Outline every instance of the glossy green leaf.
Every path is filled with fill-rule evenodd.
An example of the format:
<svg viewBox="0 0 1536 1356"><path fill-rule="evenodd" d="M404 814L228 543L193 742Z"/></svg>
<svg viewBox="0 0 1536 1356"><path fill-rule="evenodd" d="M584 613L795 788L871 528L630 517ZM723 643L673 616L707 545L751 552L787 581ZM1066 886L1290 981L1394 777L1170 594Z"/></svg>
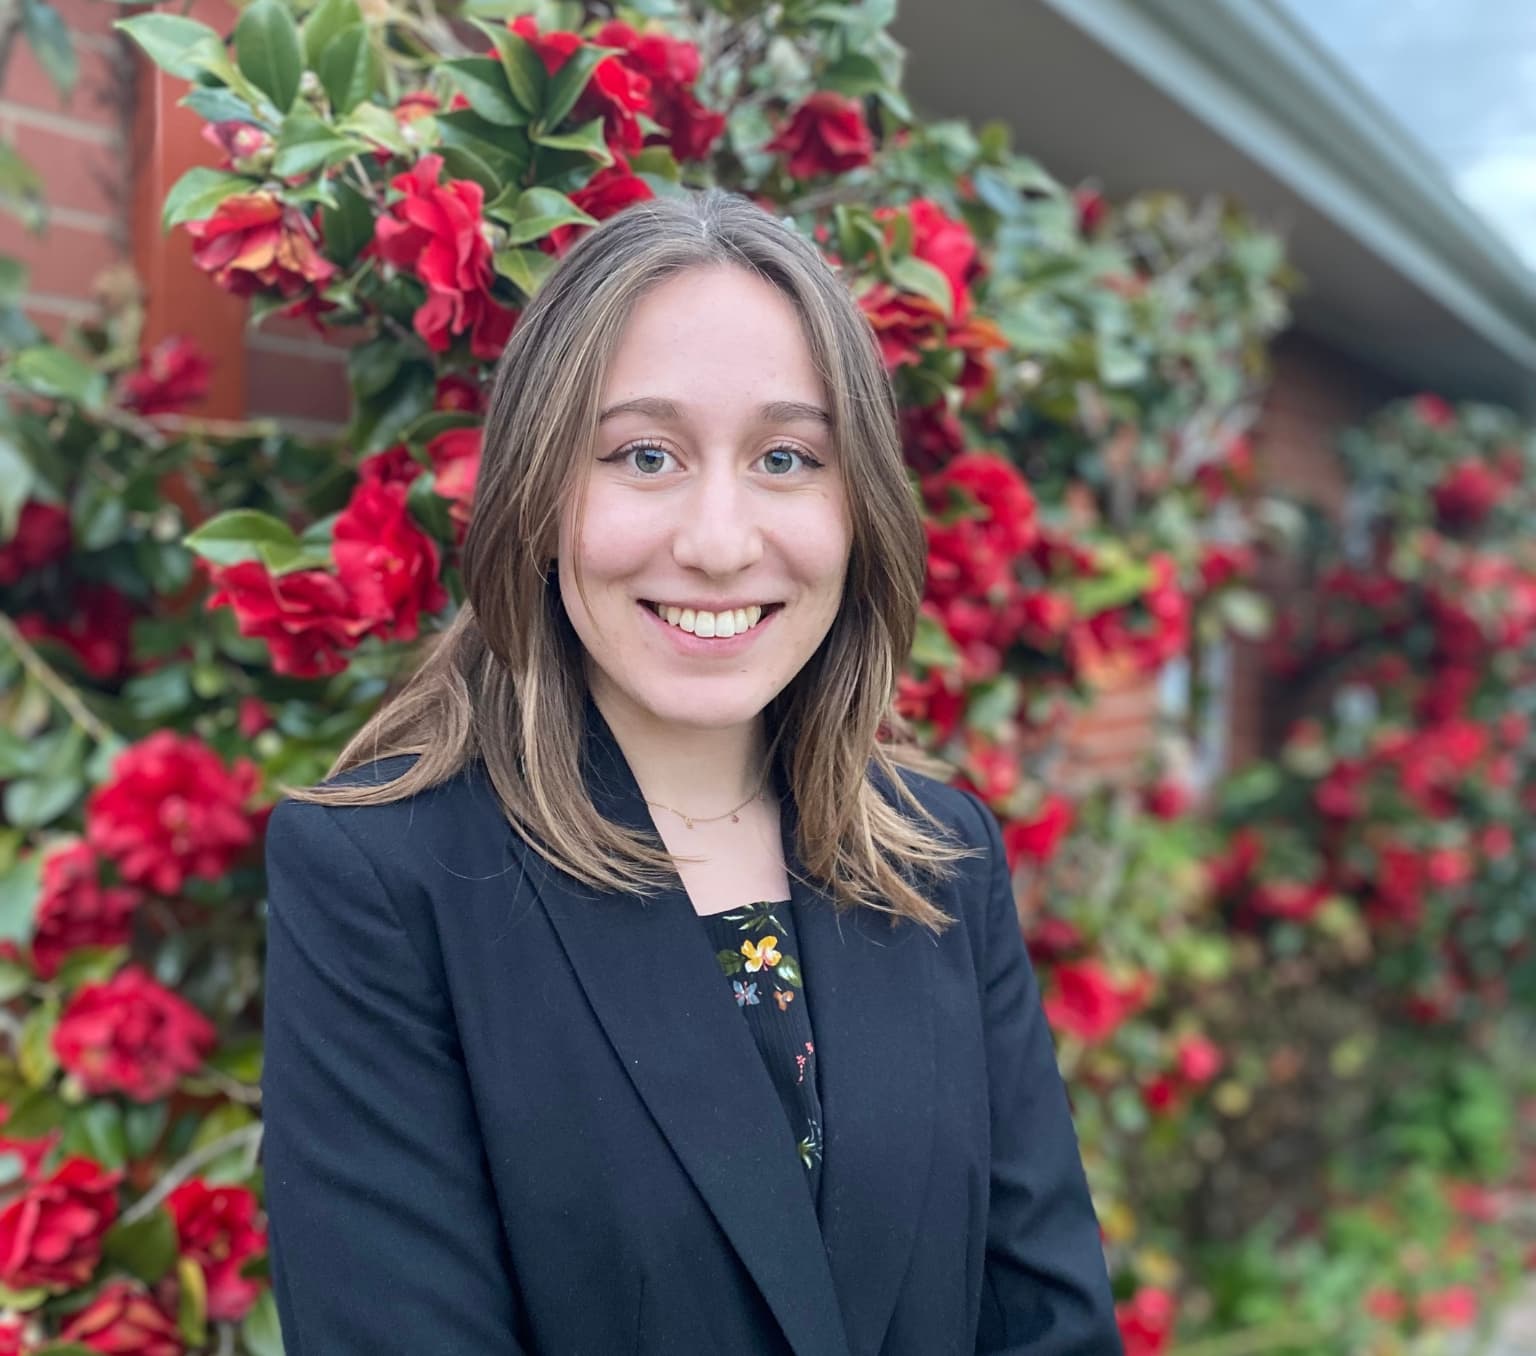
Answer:
<svg viewBox="0 0 1536 1356"><path fill-rule="evenodd" d="M0 872L0 939L23 945L29 943L35 926L35 912L40 889L41 854L34 853L28 857L12 864L4 872Z"/></svg>
<svg viewBox="0 0 1536 1356"><path fill-rule="evenodd" d="M216 565L227 566L243 561L260 559L259 546L299 548L298 539L289 527L279 520L257 510L239 509L218 514L182 540L186 547Z"/></svg>
<svg viewBox="0 0 1536 1356"><path fill-rule="evenodd" d="M526 40L503 25L474 21L476 25L490 39L503 67L512 96L531 117L543 115L548 78L542 59Z"/></svg>
<svg viewBox="0 0 1536 1356"><path fill-rule="evenodd" d="M486 207L486 213L507 224L507 244L518 245L542 239L558 226L570 224L597 225L597 220L574 204L569 198L553 189L537 187L519 192L513 187Z"/></svg>
<svg viewBox="0 0 1536 1356"><path fill-rule="evenodd" d="M278 1317L272 1290L267 1288L261 1291L255 1303L242 1321L240 1329L241 1339L249 1356L284 1356Z"/></svg>
<svg viewBox="0 0 1536 1356"><path fill-rule="evenodd" d="M363 23L363 16L355 0L321 0L305 20L301 28L301 42L306 65L314 69L330 40L343 30Z"/></svg>
<svg viewBox="0 0 1536 1356"><path fill-rule="evenodd" d="M215 30L206 25L181 15L162 12L150 12L115 21L113 26L128 35L157 66L178 79L191 80L207 67L207 58L223 53L223 44Z"/></svg>
<svg viewBox="0 0 1536 1356"><path fill-rule="evenodd" d="M12 380L38 395L71 401L90 408L97 408L104 402L107 392L107 381L101 373L63 350L50 345L39 345L16 353L9 366L9 375Z"/></svg>
<svg viewBox="0 0 1536 1356"><path fill-rule="evenodd" d="M167 1210L162 1206L131 1223L114 1225L103 1238L102 1249L104 1259L121 1267L152 1286L158 1283L177 1261L178 1237L175 1223Z"/></svg>
<svg viewBox="0 0 1536 1356"><path fill-rule="evenodd" d="M603 166L613 164L613 156L607 144L604 133L604 118L598 116L574 130L563 133L533 133L530 139L535 145L552 149L577 151L589 156Z"/></svg>
<svg viewBox="0 0 1536 1356"><path fill-rule="evenodd" d="M530 299L538 290L557 262L551 255L536 249L510 249L497 252L493 261L496 272L512 281Z"/></svg>
<svg viewBox="0 0 1536 1356"><path fill-rule="evenodd" d="M456 89L462 93L476 113L497 126L511 127L527 125L531 117L513 96L504 68L499 62L485 57L469 57L442 62L438 67Z"/></svg>
<svg viewBox="0 0 1536 1356"><path fill-rule="evenodd" d="M166 197L162 211L162 227L167 230L186 221L203 220L213 215L220 203L237 194L255 191L259 185L248 177L204 166L197 166L186 171L172 187Z"/></svg>
<svg viewBox="0 0 1536 1356"><path fill-rule="evenodd" d="M545 128L556 129L574 107L597 65L611 55L615 49L585 45L572 53L551 79L548 84L544 105L540 112L540 121Z"/></svg>
<svg viewBox="0 0 1536 1356"><path fill-rule="evenodd" d="M57 999L47 999L32 1010L23 1021L17 1057L20 1070L27 1083L38 1089L49 1083L58 1069L58 1059L52 1047L52 1037L58 1021L60 1008Z"/></svg>
<svg viewBox="0 0 1536 1356"><path fill-rule="evenodd" d="M384 78L378 53L367 29L360 24L340 30L328 43L315 69L334 110L339 114L348 113L379 90Z"/></svg>
<svg viewBox="0 0 1536 1356"><path fill-rule="evenodd" d="M306 175L355 155L366 149L364 143L342 135L319 118L301 110L289 116L284 122L276 147L272 168L274 174L283 178Z"/></svg>
<svg viewBox="0 0 1536 1356"><path fill-rule="evenodd" d="M235 29L235 56L240 71L271 100L279 112L286 113L295 101L305 63L297 29L288 6L281 0L254 0L241 13Z"/></svg>

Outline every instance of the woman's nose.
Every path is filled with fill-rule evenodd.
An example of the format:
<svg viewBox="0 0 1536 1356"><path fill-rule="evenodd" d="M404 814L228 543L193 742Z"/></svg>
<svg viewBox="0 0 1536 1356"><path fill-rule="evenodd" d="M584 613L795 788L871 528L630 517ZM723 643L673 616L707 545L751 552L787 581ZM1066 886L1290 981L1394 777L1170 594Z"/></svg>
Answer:
<svg viewBox="0 0 1536 1356"><path fill-rule="evenodd" d="M762 555L762 525L759 520L764 504L735 467L721 466L700 474L691 492L677 502L678 515L672 529L673 559L680 565L712 575L727 576L750 566Z"/></svg>

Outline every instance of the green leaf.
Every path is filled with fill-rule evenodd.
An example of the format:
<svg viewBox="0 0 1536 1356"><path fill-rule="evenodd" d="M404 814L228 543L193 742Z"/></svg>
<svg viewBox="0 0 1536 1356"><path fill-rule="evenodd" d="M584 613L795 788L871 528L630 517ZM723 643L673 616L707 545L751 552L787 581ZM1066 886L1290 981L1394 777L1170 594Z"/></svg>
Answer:
<svg viewBox="0 0 1536 1356"><path fill-rule="evenodd" d="M975 685L968 691L964 722L968 728L990 735L998 735L1007 723L1018 711L1021 699L1019 679L1005 672Z"/></svg>
<svg viewBox="0 0 1536 1356"><path fill-rule="evenodd" d="M103 982L116 974L128 958L129 948L124 945L112 946L93 945L75 948L61 963L51 982L67 993L87 982Z"/></svg>
<svg viewBox="0 0 1536 1356"><path fill-rule="evenodd" d="M1273 621L1272 609L1269 600L1257 592L1246 588L1223 590L1216 599L1216 607L1221 618L1232 631L1246 639L1262 639L1268 635Z"/></svg>
<svg viewBox="0 0 1536 1356"><path fill-rule="evenodd" d="M304 65L304 56L292 15L283 0L255 0L242 11L235 30L235 54L239 69L251 82L271 99L279 112L286 113L291 107L297 94Z"/></svg>
<svg viewBox="0 0 1536 1356"><path fill-rule="evenodd" d="M889 84L882 70L872 57L858 52L848 52L824 70L819 82L821 86L850 97L857 98L882 91Z"/></svg>
<svg viewBox="0 0 1536 1356"><path fill-rule="evenodd" d="M475 151L460 145L442 144L438 149L448 175L454 179L471 181L479 185L487 195L492 197L500 193L506 180Z"/></svg>
<svg viewBox="0 0 1536 1356"><path fill-rule="evenodd" d="M258 186L256 182L244 176L204 166L197 166L186 171L176 182L167 194L162 211L162 227L167 230L183 222L207 219L225 199L243 192L254 192Z"/></svg>
<svg viewBox="0 0 1536 1356"><path fill-rule="evenodd" d="M925 613L919 613L911 656L912 661L926 668L950 669L958 663L959 656L952 639L942 624Z"/></svg>
<svg viewBox="0 0 1536 1356"><path fill-rule="evenodd" d="M596 225L598 220L576 206L569 198L553 189L536 187L519 192L514 185L485 208L486 212L508 226L507 244L518 245L541 239L558 226L569 224Z"/></svg>
<svg viewBox="0 0 1536 1356"><path fill-rule="evenodd" d="M512 96L531 117L544 113L548 77L543 61L528 42L504 26L471 20L491 41L502 64Z"/></svg>
<svg viewBox="0 0 1536 1356"><path fill-rule="evenodd" d="M509 249L495 253L494 265L496 272L510 280L530 299L535 294L557 262L553 257L538 249Z"/></svg>
<svg viewBox="0 0 1536 1356"><path fill-rule="evenodd" d="M17 383L42 396L72 401L88 408L98 408L104 403L107 392L107 382L102 374L65 351L50 345L40 345L17 352L10 365L10 375Z"/></svg>
<svg viewBox="0 0 1536 1356"><path fill-rule="evenodd" d="M34 981L34 976L27 966L11 960L0 960L0 1002L8 1002L28 990Z"/></svg>
<svg viewBox="0 0 1536 1356"><path fill-rule="evenodd" d="M360 24L340 30L328 43L315 70L335 111L340 114L348 113L378 91L382 83L383 73L378 53L366 28Z"/></svg>
<svg viewBox="0 0 1536 1356"><path fill-rule="evenodd" d="M95 1098L72 1111L66 1121L66 1141L73 1139L76 1150L91 1155L111 1171L124 1167L127 1160L127 1148L121 1110L115 1101Z"/></svg>
<svg viewBox="0 0 1536 1356"><path fill-rule="evenodd" d="M129 1224L117 1224L107 1232L102 1241L103 1258L120 1266L150 1285L154 1285L161 1280L175 1263L178 1251L178 1237L175 1223L168 1211L162 1206Z"/></svg>
<svg viewBox="0 0 1536 1356"><path fill-rule="evenodd" d="M483 421L483 416L458 410L433 410L411 424L403 431L402 441L412 446L422 446L449 429L479 426Z"/></svg>
<svg viewBox="0 0 1536 1356"><path fill-rule="evenodd" d="M221 86L199 86L192 87L178 102L179 106L187 107L209 122L236 121L266 127L266 121L259 116L251 103L232 90Z"/></svg>
<svg viewBox="0 0 1536 1356"><path fill-rule="evenodd" d="M355 0L321 0L302 25L301 39L306 65L314 69L330 40L343 30L363 23L363 17Z"/></svg>
<svg viewBox="0 0 1536 1356"><path fill-rule="evenodd" d="M237 509L218 514L183 539L183 545L214 564L224 566L261 558L260 546L283 547L298 550L300 544L292 530L279 520L257 510Z"/></svg>
<svg viewBox="0 0 1536 1356"><path fill-rule="evenodd" d="M486 185L488 198L492 198L523 177L530 164L531 146L523 129L497 127L469 108L441 115L435 120L442 147L452 146L468 152L486 167L493 181Z"/></svg>
<svg viewBox="0 0 1536 1356"><path fill-rule="evenodd" d="M190 1256L182 1255L175 1260L179 1284L178 1327L187 1344L195 1348L203 1346L207 1340L207 1288L206 1277L200 1264Z"/></svg>
<svg viewBox="0 0 1536 1356"><path fill-rule="evenodd" d="M7 1136L15 1138L38 1138L61 1126L66 1112L65 1106L49 1090L30 1088L18 1098L11 1099L12 1113L5 1123Z"/></svg>
<svg viewBox="0 0 1536 1356"><path fill-rule="evenodd" d="M617 49L585 45L571 54L550 81L544 105L541 111L541 123L548 128L557 127L575 105L596 67Z"/></svg>
<svg viewBox="0 0 1536 1356"><path fill-rule="evenodd" d="M6 819L16 827L37 828L55 821L72 806L83 790L83 779L76 776L63 778L44 777L14 780L8 784L0 801Z"/></svg>
<svg viewBox="0 0 1536 1356"><path fill-rule="evenodd" d="M191 81L206 69L208 56L222 54L223 44L215 30L204 24L179 15L160 12L150 12L115 21L114 27L128 34L157 66L176 78Z"/></svg>
<svg viewBox="0 0 1536 1356"><path fill-rule="evenodd" d="M344 136L312 114L300 109L285 119L277 143L272 168L272 173L281 178L306 175L365 150L366 144Z"/></svg>
<svg viewBox="0 0 1536 1356"><path fill-rule="evenodd" d="M890 269L892 281L903 290L917 294L941 307L946 315L953 315L955 300L950 282L946 275L936 267L924 260L909 256L894 261Z"/></svg>
<svg viewBox="0 0 1536 1356"><path fill-rule="evenodd" d="M357 105L338 126L338 130L346 134L358 136L395 154L408 155L411 151L411 143L407 142L402 129L392 113L379 105L365 102Z"/></svg>
<svg viewBox="0 0 1536 1356"><path fill-rule="evenodd" d="M563 133L534 133L530 139L536 145L556 149L577 151L590 156L602 166L613 164L613 156L605 140L603 116L598 116L574 131Z"/></svg>
<svg viewBox="0 0 1536 1356"><path fill-rule="evenodd" d="M646 146L630 157L631 170L639 177L653 176L671 182L678 182L680 175L680 167L670 147L663 145Z"/></svg>
<svg viewBox="0 0 1536 1356"><path fill-rule="evenodd" d="M369 202L347 182L336 184L336 206L320 209L326 256L343 265L351 264L373 239L374 219Z"/></svg>
<svg viewBox="0 0 1536 1356"><path fill-rule="evenodd" d="M25 265L18 260L7 256L0 256L0 304L12 304L18 302L25 291L29 274Z"/></svg>
<svg viewBox="0 0 1536 1356"><path fill-rule="evenodd" d="M264 1287L241 1323L241 1339L249 1356L284 1356L278 1317L272 1290Z"/></svg>
<svg viewBox="0 0 1536 1356"><path fill-rule="evenodd" d="M67 98L72 94L78 71L78 63L67 27L57 10L43 0L22 0L22 23L27 40L37 58L61 95Z"/></svg>
<svg viewBox="0 0 1536 1356"><path fill-rule="evenodd" d="M23 946L29 943L34 929L36 905L40 892L41 854L34 852L31 856L15 863L0 875L0 940L7 940Z"/></svg>
<svg viewBox="0 0 1536 1356"><path fill-rule="evenodd" d="M22 1024L17 1058L20 1070L27 1083L38 1089L48 1084L58 1069L58 1061L52 1047L52 1036L59 1017L60 1006L56 998L49 998L30 1012Z"/></svg>
<svg viewBox="0 0 1536 1356"><path fill-rule="evenodd" d="M146 1104L132 1103L126 1108L124 1119L125 1135L130 1156L136 1159L147 1157L154 1149L164 1131L169 1115L168 1103L163 1101Z"/></svg>
<svg viewBox="0 0 1536 1356"><path fill-rule="evenodd" d="M513 127L526 125L531 117L513 97L504 68L499 62L485 57L470 57L442 62L439 66L453 86L463 93L473 110L488 121L499 126Z"/></svg>
<svg viewBox="0 0 1536 1356"><path fill-rule="evenodd" d="M780 961L772 968L774 974L782 978L791 985L797 987L802 987L802 977L796 960L792 957L782 954Z"/></svg>
<svg viewBox="0 0 1536 1356"><path fill-rule="evenodd" d="M36 471L17 443L4 433L0 433L0 543L7 542L15 535L22 506L31 498L38 481Z"/></svg>

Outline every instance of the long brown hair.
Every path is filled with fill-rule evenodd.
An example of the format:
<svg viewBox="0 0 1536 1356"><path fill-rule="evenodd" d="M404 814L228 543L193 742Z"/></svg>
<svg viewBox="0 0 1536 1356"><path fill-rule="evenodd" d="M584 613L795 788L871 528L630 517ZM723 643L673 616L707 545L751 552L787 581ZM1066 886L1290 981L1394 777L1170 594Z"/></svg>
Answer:
<svg viewBox="0 0 1536 1356"><path fill-rule="evenodd" d="M895 771L898 764L945 779L951 769L919 749L893 703L897 677L913 643L926 567L926 536L901 454L894 398L872 328L845 284L803 235L743 197L714 189L637 203L581 238L549 275L520 318L494 374L473 509L461 556L466 601L403 686L344 746L326 777L392 754L419 754L407 772L384 784L289 788L293 799L350 806L393 802L439 784L479 757L514 830L550 864L598 889L644 893L674 877L674 858L598 814L585 789L580 750L586 694L582 647L561 604L553 558L561 507L584 489L606 370L632 307L647 290L687 269L725 265L747 268L793 302L832 407L832 434L848 491L853 541L840 609L820 647L764 711L769 759L779 758L798 816L797 852L834 901L910 918L940 932L953 921L907 882L912 871L936 875L972 851L924 828L881 796L870 775L876 770L915 814L937 825Z"/></svg>

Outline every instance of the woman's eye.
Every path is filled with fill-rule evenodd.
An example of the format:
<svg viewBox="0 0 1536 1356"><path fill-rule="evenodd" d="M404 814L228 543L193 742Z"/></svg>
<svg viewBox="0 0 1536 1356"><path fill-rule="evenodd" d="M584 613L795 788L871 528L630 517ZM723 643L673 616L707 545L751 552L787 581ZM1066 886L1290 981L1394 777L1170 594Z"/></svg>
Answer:
<svg viewBox="0 0 1536 1356"><path fill-rule="evenodd" d="M642 443L630 445L604 458L604 462L626 462L644 476L651 476L663 469L664 459L673 455L662 446ZM796 470L793 459L798 458L801 464L808 469L820 469L824 464L803 449L787 445L771 448L759 459L769 470L771 475L781 477Z"/></svg>
<svg viewBox="0 0 1536 1356"><path fill-rule="evenodd" d="M646 474L650 474L652 468L659 469L660 460L670 455L665 448L648 444L633 444L604 459L609 462L622 461L629 461L632 466ZM648 458L653 459L649 468L639 459ZM631 458L638 459L630 462Z"/></svg>
<svg viewBox="0 0 1536 1356"><path fill-rule="evenodd" d="M783 467L786 463L781 459L789 457L798 457L805 466L812 469L820 468L822 464L808 453L798 448L787 446L771 448L764 456L765 463L772 465L772 459L779 459L777 465ZM785 469L792 471L794 468L792 464Z"/></svg>

